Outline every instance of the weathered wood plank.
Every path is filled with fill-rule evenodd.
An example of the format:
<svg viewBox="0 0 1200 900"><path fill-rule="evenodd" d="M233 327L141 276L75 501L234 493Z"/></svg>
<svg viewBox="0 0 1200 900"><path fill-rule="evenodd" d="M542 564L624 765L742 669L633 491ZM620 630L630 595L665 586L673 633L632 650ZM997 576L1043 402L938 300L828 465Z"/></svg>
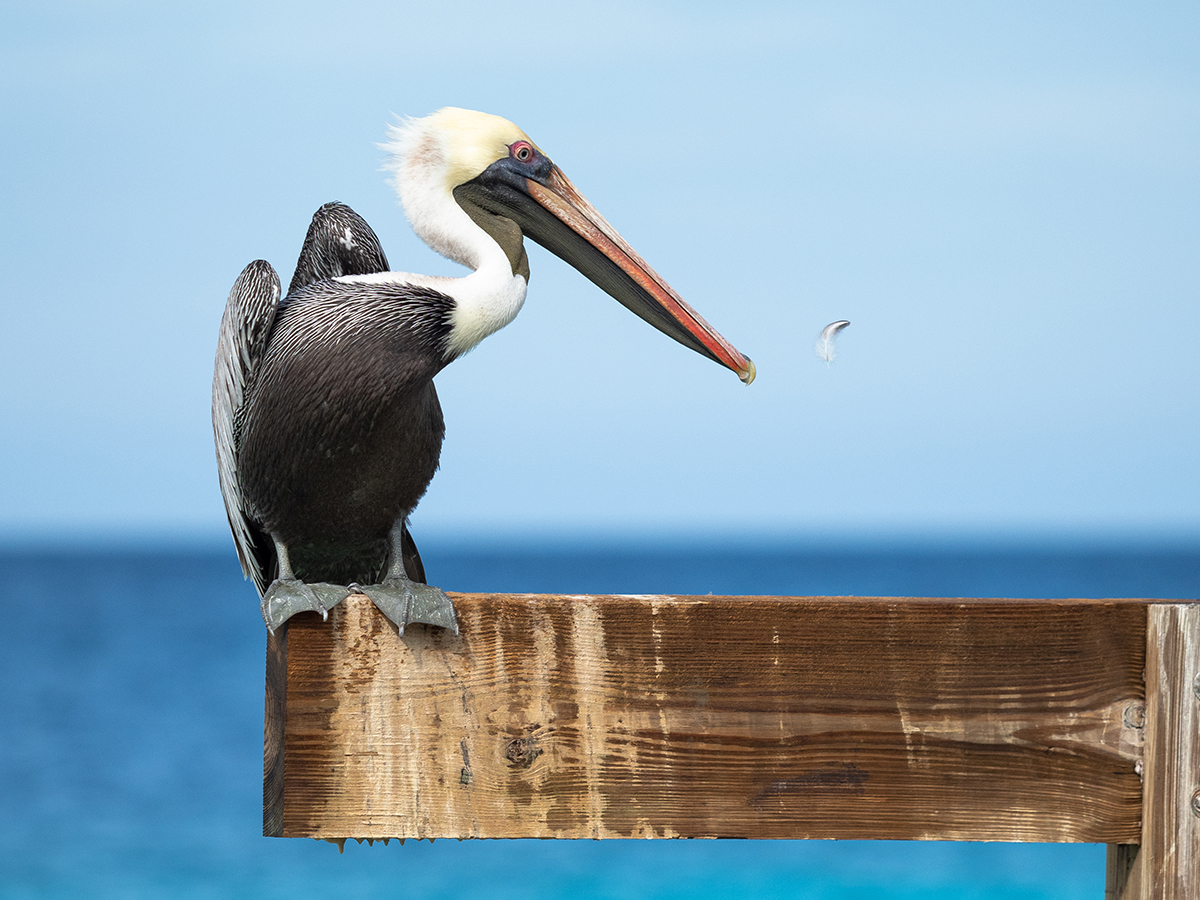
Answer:
<svg viewBox="0 0 1200 900"><path fill-rule="evenodd" d="M1106 856L1106 871L1105 900L1142 900L1141 888L1140 849L1139 844L1108 844Z"/></svg>
<svg viewBox="0 0 1200 900"><path fill-rule="evenodd" d="M1109 854L1110 896L1121 900L1192 900L1200 895L1200 604L1162 604L1150 607L1147 633L1146 706L1143 823L1140 847Z"/></svg>
<svg viewBox="0 0 1200 900"><path fill-rule="evenodd" d="M265 836L282 836L283 832L284 744L286 719L287 665L287 644L288 626L286 622L275 634L268 633L264 715L264 769L263 832Z"/></svg>
<svg viewBox="0 0 1200 900"><path fill-rule="evenodd" d="M401 638L362 596L349 598L325 622L308 613L290 622L286 658L286 713L281 731L285 774L282 792L271 802L283 835L317 837L654 837L863 838L1137 842L1141 837L1140 734L1147 605L1134 601L1022 601L889 598L765 598L454 595L462 636L414 627Z"/></svg>

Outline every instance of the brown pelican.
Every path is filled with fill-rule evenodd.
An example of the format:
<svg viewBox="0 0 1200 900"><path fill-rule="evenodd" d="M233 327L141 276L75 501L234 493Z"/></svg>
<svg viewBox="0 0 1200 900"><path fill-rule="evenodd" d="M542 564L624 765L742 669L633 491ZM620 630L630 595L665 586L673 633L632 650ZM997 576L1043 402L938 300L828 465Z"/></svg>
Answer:
<svg viewBox="0 0 1200 900"><path fill-rule="evenodd" d="M449 108L391 129L389 148L394 183L413 231L435 250L472 270L464 277L432 277L391 271L377 237L365 221L343 204L326 204L314 215L286 298L273 268L261 259L250 264L233 285L221 324L213 388L213 416L220 483L239 559L262 597L262 616L272 631L297 611L325 612L354 590L363 592L402 630L413 621L457 629L453 605L442 591L429 585L406 523L437 469L445 425L432 379L442 368L512 320L524 302L530 270L522 239L527 236L559 256L632 311L679 342L735 371L747 385L754 379L755 367L702 319L636 254L540 149L517 127L501 117Z"/></svg>

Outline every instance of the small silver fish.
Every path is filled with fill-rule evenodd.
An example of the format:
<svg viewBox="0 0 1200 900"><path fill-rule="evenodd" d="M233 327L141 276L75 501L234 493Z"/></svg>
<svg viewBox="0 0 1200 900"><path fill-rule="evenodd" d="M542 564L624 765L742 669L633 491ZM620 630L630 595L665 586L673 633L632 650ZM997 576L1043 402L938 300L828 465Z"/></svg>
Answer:
<svg viewBox="0 0 1200 900"><path fill-rule="evenodd" d="M815 349L817 356L828 364L832 361L836 354L835 342L840 331L851 324L848 320L838 320L827 325L821 332L816 343Z"/></svg>

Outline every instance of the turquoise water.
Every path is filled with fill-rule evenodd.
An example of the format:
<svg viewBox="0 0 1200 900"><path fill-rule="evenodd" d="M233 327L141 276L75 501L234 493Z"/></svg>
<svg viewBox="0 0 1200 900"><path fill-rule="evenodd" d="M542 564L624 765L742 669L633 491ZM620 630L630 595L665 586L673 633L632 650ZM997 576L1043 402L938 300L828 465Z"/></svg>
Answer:
<svg viewBox="0 0 1200 900"><path fill-rule="evenodd" d="M715 896L735 898L1056 898L1102 898L1105 849L1101 846L883 842L629 841L444 841L337 848L321 842L261 838L262 697L264 634L253 590L242 581L232 550L75 550L65 553L0 550L0 590L6 614L0 641L0 677L7 688L0 732L0 897L180 897L663 898ZM496 548L428 545L421 547L432 581L457 590L974 596L1128 596L1188 598L1200 595L1200 549L1077 545L1046 549L979 545L965 548L871 546L813 551L781 544L763 549L671 545L652 550L614 546L597 549L524 545ZM61 580L67 563L75 569L64 591Z"/></svg>

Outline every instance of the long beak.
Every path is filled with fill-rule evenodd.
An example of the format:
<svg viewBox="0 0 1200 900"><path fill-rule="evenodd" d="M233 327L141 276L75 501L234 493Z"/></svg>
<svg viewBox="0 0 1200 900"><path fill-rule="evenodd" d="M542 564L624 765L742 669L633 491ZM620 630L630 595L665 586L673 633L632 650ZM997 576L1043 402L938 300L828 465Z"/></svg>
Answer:
<svg viewBox="0 0 1200 900"><path fill-rule="evenodd" d="M551 164L545 179L521 178L518 190L510 180L507 189L490 197L504 208L493 210L516 221L524 234L558 256L645 321L686 346L734 371L744 383L751 384L756 374L753 362L738 351L685 302L629 245L574 186L556 165Z"/></svg>

